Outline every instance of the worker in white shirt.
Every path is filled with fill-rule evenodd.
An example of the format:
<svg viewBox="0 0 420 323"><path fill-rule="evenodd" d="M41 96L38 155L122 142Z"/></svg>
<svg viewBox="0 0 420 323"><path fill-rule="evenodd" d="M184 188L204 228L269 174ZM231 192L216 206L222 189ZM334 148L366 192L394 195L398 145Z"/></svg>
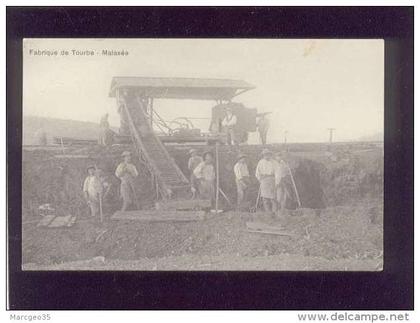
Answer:
<svg viewBox="0 0 420 323"><path fill-rule="evenodd" d="M191 192L192 190L193 196L194 197L196 197L196 193L198 189L198 186L197 179L194 174L194 170L203 160L201 156L200 157L197 150L193 148L189 150L190 157L188 161L188 167L190 174Z"/></svg>
<svg viewBox="0 0 420 323"><path fill-rule="evenodd" d="M241 211L244 207L244 203L248 203L247 194L250 184L250 176L247 164L246 163L246 154L239 154L237 158L237 162L234 166L234 171L237 189L237 209Z"/></svg>
<svg viewBox="0 0 420 323"><path fill-rule="evenodd" d="M278 209L279 215L285 215L285 207L286 201L288 194L288 188L289 190L288 183L289 169L287 163L283 159L283 153L278 151L275 155L275 159L277 162L275 173L276 198L278 205Z"/></svg>
<svg viewBox="0 0 420 323"><path fill-rule="evenodd" d="M88 175L85 180L83 184L83 189L84 197L90 209L90 214L93 218L98 213L100 204L100 199L102 198L103 190L103 185L100 179L96 174L96 168L93 166L89 166L87 169Z"/></svg>
<svg viewBox="0 0 420 323"><path fill-rule="evenodd" d="M258 162L256 169L256 177L260 183L260 195L263 200L264 209L266 212L275 213L277 212L277 205L275 183L275 173L277 165L277 162L273 159L273 155L271 151L265 148L262 153L263 158Z"/></svg>
<svg viewBox="0 0 420 323"><path fill-rule="evenodd" d="M203 161L194 169L193 173L196 178L198 182L199 191L201 199L207 199L211 200L212 206L214 201L215 195L215 177L216 179L215 169L213 163L213 157L212 153L207 151L203 155Z"/></svg>
<svg viewBox="0 0 420 323"><path fill-rule="evenodd" d="M227 136L227 141L228 145L235 145L236 143L235 131L236 129L237 119L236 115L234 115L231 108L227 106L226 111L226 115L222 122L222 126L223 126L226 132Z"/></svg>
<svg viewBox="0 0 420 323"><path fill-rule="evenodd" d="M124 151L122 154L124 161L119 164L115 172L116 177L117 177L121 180L120 193L121 197L123 201L123 205L121 211L126 211L128 207L132 204L136 204L136 208L140 208L139 202L136 197L136 193L135 179L138 175L138 172L134 164L131 163L131 153L128 151Z"/></svg>

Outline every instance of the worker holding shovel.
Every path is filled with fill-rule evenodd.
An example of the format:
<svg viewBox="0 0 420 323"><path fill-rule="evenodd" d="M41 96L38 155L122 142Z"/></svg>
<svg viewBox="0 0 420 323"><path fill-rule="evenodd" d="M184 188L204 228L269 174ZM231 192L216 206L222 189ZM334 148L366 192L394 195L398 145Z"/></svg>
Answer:
<svg viewBox="0 0 420 323"><path fill-rule="evenodd" d="M198 151L194 148L189 150L190 157L188 161L188 168L190 172L190 176L191 190L193 194L193 198L196 198L196 194L198 189L198 183L197 179L194 174L194 169L203 161L202 157L198 155Z"/></svg>
<svg viewBox="0 0 420 323"><path fill-rule="evenodd" d="M195 168L193 173L199 182L199 188L200 198L205 199L211 200L213 206L215 199L215 184L216 174L215 169L213 163L213 154L208 151L203 154L203 161Z"/></svg>
<svg viewBox="0 0 420 323"><path fill-rule="evenodd" d="M237 162L234 166L234 171L237 189L237 207L238 211L245 209L244 204L249 204L248 198L247 194L251 183L250 178L248 167L246 161L246 155L241 153L237 156Z"/></svg>
<svg viewBox="0 0 420 323"><path fill-rule="evenodd" d="M87 169L88 175L85 180L83 186L83 191L85 199L90 209L90 215L94 218L98 212L102 213L101 206L102 208L102 202L103 186L101 181L97 175L95 166L89 166Z"/></svg>
<svg viewBox="0 0 420 323"><path fill-rule="evenodd" d="M299 209L301 206L299 194L297 190L293 175L291 171L290 167L284 160L284 152L276 152L275 159L277 163L275 171L275 175L276 195L278 206L278 216L286 216L286 205L287 201L295 201Z"/></svg>
<svg viewBox="0 0 420 323"><path fill-rule="evenodd" d="M277 162L273 158L273 153L269 149L265 149L261 152L263 157L258 163L256 169L256 177L260 183L260 197L262 197L265 212L268 212L274 214L277 212L277 204L275 184L275 174L276 166Z"/></svg>
<svg viewBox="0 0 420 323"><path fill-rule="evenodd" d="M290 195L287 178L289 174L288 166L283 159L283 153L278 151L275 155L275 159L277 163L275 171L276 198L278 205L278 216L284 216L285 212L286 202L288 195Z"/></svg>
<svg viewBox="0 0 420 323"><path fill-rule="evenodd" d="M136 204L137 208L141 208L136 198L136 192L135 179L138 175L138 172L134 164L131 163L131 153L128 151L124 151L121 156L125 159L118 166L115 172L116 177L117 177L121 180L120 193L123 201L123 205L121 211L126 211L131 204Z"/></svg>

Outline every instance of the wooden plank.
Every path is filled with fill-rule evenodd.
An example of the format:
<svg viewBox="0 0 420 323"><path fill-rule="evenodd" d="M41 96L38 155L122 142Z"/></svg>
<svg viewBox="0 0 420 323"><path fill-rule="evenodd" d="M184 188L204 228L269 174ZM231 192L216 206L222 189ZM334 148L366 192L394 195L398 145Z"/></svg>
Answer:
<svg viewBox="0 0 420 323"><path fill-rule="evenodd" d="M50 214L52 215L47 215L42 218L39 222L37 226L48 226L56 217L56 215Z"/></svg>
<svg viewBox="0 0 420 323"><path fill-rule="evenodd" d="M154 222L175 222L198 221L202 221L205 217L205 212L201 211L196 212L188 211L176 211L154 210L139 210L135 211L127 211L123 212L119 211L115 212L111 219L114 220L127 220L131 221Z"/></svg>
<svg viewBox="0 0 420 323"><path fill-rule="evenodd" d="M159 216L163 217L168 216L197 216L200 214L205 214L205 212L203 211L194 211L168 210L164 210L149 209L145 210L139 210L121 211L117 211L113 214L123 215L138 216L142 215L153 216Z"/></svg>
<svg viewBox="0 0 420 323"><path fill-rule="evenodd" d="M55 144L59 144L63 143L65 145L81 145L88 144L86 145L93 144L97 144L99 140L95 139L85 139L66 137L55 137L54 136L53 141Z"/></svg>
<svg viewBox="0 0 420 323"><path fill-rule="evenodd" d="M66 216L58 216L54 218L52 222L49 223L48 227L53 228L59 227L63 227L72 226L73 225L75 221L75 217L71 216L73 215L68 215Z"/></svg>
<svg viewBox="0 0 420 323"><path fill-rule="evenodd" d="M295 235L282 231L270 231L254 230L248 229L246 232L254 233L265 234L277 235L293 237Z"/></svg>
<svg viewBox="0 0 420 323"><path fill-rule="evenodd" d="M87 155L76 155L64 154L62 155L54 155L55 158L62 158L66 159L64 158L73 159L87 159L90 157Z"/></svg>
<svg viewBox="0 0 420 323"><path fill-rule="evenodd" d="M157 210L185 210L190 209L207 208L211 207L211 201L209 200L197 199L192 199L188 200L172 200L156 202L155 206Z"/></svg>

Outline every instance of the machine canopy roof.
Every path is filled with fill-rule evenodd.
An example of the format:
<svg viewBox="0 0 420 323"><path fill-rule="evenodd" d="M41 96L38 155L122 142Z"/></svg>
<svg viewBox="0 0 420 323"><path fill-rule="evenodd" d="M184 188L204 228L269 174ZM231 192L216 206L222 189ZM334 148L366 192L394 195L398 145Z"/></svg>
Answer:
<svg viewBox="0 0 420 323"><path fill-rule="evenodd" d="M255 88L253 85L241 80L219 79L187 78L144 77L114 77L112 80L109 96L115 98L117 89L133 89L137 91L142 95L154 98L181 99L212 100L229 100L245 91Z"/></svg>

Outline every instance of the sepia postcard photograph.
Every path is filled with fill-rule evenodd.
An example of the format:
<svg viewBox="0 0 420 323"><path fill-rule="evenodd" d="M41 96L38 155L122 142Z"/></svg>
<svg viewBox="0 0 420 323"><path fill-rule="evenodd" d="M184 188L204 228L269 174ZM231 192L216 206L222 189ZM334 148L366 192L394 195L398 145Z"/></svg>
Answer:
<svg viewBox="0 0 420 323"><path fill-rule="evenodd" d="M384 41L380 39L141 39L118 39L24 38L23 42L22 145L22 270L27 271L299 271L381 271L383 267L384 121Z"/></svg>

